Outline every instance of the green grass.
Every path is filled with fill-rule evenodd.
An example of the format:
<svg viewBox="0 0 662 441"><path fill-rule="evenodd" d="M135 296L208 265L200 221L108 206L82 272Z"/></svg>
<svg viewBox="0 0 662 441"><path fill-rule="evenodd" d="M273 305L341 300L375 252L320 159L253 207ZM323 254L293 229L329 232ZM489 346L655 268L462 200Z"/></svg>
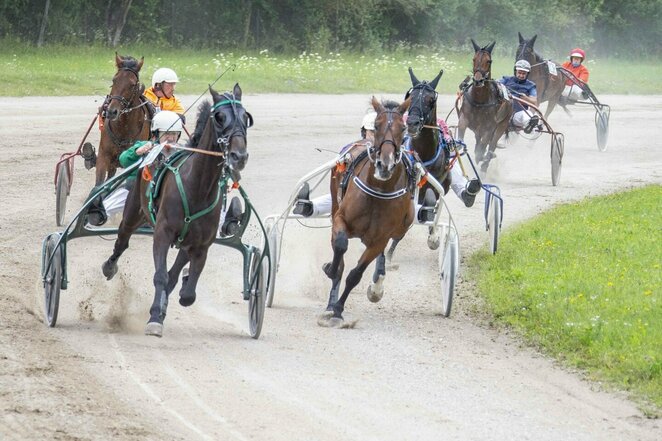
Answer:
<svg viewBox="0 0 662 441"><path fill-rule="evenodd" d="M177 94L199 94L228 66L236 64L236 69L226 74L217 87L222 90L228 89L237 80L247 92L252 93L404 93L410 85L407 67L412 66L419 79L431 80L442 67L446 71L437 90L445 94L454 94L460 82L471 70L472 51L433 52L416 49L400 49L392 53L375 55L343 53L276 55L263 51L258 53L224 52L209 50L171 49L136 46L119 48L120 54L146 57L141 79L147 84L155 69L165 66L174 68L180 77ZM113 49L100 46L51 46L40 48L0 39L0 96L106 95L115 70ZM604 59L590 62L592 88L598 94L662 94L662 84L656 80L662 64L661 60L629 62ZM513 55L494 55L493 76L498 77L512 73ZM637 81L632 81L632 72L637 72Z"/></svg>
<svg viewBox="0 0 662 441"><path fill-rule="evenodd" d="M649 187L561 206L504 233L497 256L490 256L484 250L472 256L470 274L477 276L479 290L496 322L512 327L523 335L526 340L570 365L584 370L594 380L603 381L647 399L658 408L651 411L659 415L662 408L662 204L662 185Z"/></svg>

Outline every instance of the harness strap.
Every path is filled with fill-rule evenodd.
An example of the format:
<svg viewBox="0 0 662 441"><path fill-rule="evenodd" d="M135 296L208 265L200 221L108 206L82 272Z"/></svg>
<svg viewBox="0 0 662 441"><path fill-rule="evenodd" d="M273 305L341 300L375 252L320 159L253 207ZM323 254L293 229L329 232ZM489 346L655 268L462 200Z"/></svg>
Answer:
<svg viewBox="0 0 662 441"><path fill-rule="evenodd" d="M407 193L407 187L402 188L398 190L388 193L383 192L374 189L370 187L362 181L360 179L358 176L354 176L353 181L359 189L370 196L380 199L386 200L390 200L398 198L402 196Z"/></svg>

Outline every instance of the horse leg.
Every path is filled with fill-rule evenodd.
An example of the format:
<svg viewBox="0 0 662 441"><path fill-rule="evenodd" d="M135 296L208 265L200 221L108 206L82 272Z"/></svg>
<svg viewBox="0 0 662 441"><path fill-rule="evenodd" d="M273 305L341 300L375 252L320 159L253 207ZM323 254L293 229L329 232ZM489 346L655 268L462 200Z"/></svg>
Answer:
<svg viewBox="0 0 662 441"><path fill-rule="evenodd" d="M196 289L197 283L205 265L208 251L208 247L203 247L190 250L188 256L191 262L189 270L188 281L181 286L179 304L185 307L190 306L196 301Z"/></svg>
<svg viewBox="0 0 662 441"><path fill-rule="evenodd" d="M167 255L170 243L163 234L159 234L161 230L157 230L154 235L153 248L153 254L155 269L153 281L155 289L154 300L150 310L150 318L145 329L145 334L161 337L163 330L163 322L167 312L168 298L167 287L168 283L167 260Z"/></svg>
<svg viewBox="0 0 662 441"><path fill-rule="evenodd" d="M348 237L346 231L346 227L341 220L337 221L338 225L334 225L332 236L333 260L323 265L323 270L328 277L332 280L336 278L340 264L344 255L348 248Z"/></svg>
<svg viewBox="0 0 662 441"><path fill-rule="evenodd" d="M374 303L379 302L383 296L384 290L383 281L385 277L386 267L385 263L386 259L384 253L381 253L377 258L375 266L375 270L372 278L372 282L369 286L367 292L367 296L370 301Z"/></svg>
<svg viewBox="0 0 662 441"><path fill-rule="evenodd" d="M329 298L326 310L328 312L333 312L333 305L337 302L339 297L338 293L344 270L344 259L341 260L336 276L332 281L332 286L330 291Z"/></svg>
<svg viewBox="0 0 662 441"><path fill-rule="evenodd" d="M344 310L344 306L350 292L360 281L365 270L368 266L378 255L382 254L387 244L388 240L386 238L383 242L374 244L366 249L359 259L357 266L350 271L345 281L345 287L343 293L338 301L333 306L334 315L331 319L332 325L339 325L343 319L342 314Z"/></svg>
<svg viewBox="0 0 662 441"><path fill-rule="evenodd" d="M180 248L175 261L172 266L168 272L168 283L166 289L168 296L172 292L177 284L182 268L189 262L189 258L188 254L185 250Z"/></svg>
<svg viewBox="0 0 662 441"><path fill-rule="evenodd" d="M392 239L391 244L385 256L386 260L386 264L390 270L397 270L399 266L398 264L394 264L393 261L393 257L395 250L401 239Z"/></svg>
<svg viewBox="0 0 662 441"><path fill-rule="evenodd" d="M108 280L112 279L118 270L117 265L117 261L129 245L129 239L138 227L145 221L140 206L140 197L139 184L137 181L136 184L129 193L126 200L123 214L123 218L120 224L112 255L102 265L102 270L104 275Z"/></svg>

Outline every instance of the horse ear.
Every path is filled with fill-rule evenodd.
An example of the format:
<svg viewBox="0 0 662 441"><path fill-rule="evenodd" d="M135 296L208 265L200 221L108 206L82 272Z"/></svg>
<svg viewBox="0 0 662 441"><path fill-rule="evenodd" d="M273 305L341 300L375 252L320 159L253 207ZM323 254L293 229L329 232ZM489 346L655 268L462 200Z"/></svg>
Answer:
<svg viewBox="0 0 662 441"><path fill-rule="evenodd" d="M430 86L434 89L436 89L438 83L444 72L443 69L442 69L436 77L430 82Z"/></svg>
<svg viewBox="0 0 662 441"><path fill-rule="evenodd" d="M140 60L137 65L137 69L135 70L140 71L144 63L144 55Z"/></svg>
<svg viewBox="0 0 662 441"><path fill-rule="evenodd" d="M495 45L496 41L493 41L490 45L486 46L485 50L489 53L491 54L492 51Z"/></svg>
<svg viewBox="0 0 662 441"><path fill-rule="evenodd" d="M533 36L529 42L530 47L533 48L535 41L537 37L537 34Z"/></svg>
<svg viewBox="0 0 662 441"><path fill-rule="evenodd" d="M209 90L215 103L219 101L223 97L219 94L209 85Z"/></svg>
<svg viewBox="0 0 662 441"><path fill-rule="evenodd" d="M247 116L248 121L247 128L249 128L253 126L254 122L252 115L248 112L245 112Z"/></svg>
<svg viewBox="0 0 662 441"><path fill-rule="evenodd" d="M524 40L525 42L525 40L519 31L518 32L519 41L520 45Z"/></svg>
<svg viewBox="0 0 662 441"><path fill-rule="evenodd" d="M409 109L411 102L411 98L407 98L403 103L399 105L398 109L398 113L403 114Z"/></svg>
<svg viewBox="0 0 662 441"><path fill-rule="evenodd" d="M241 101L242 93L242 91L239 85L239 83L236 83L234 86L233 90L233 94L236 100Z"/></svg>
<svg viewBox="0 0 662 441"><path fill-rule="evenodd" d="M382 112L384 109L383 105L376 99L374 95L373 95L371 99L371 105L372 105L374 110L378 113Z"/></svg>
<svg viewBox="0 0 662 441"><path fill-rule="evenodd" d="M412 86L415 86L421 82L416 78L416 77L413 72L413 70L410 66L408 69L410 76L412 84Z"/></svg>
<svg viewBox="0 0 662 441"><path fill-rule="evenodd" d="M473 39L472 39L471 38L471 42L476 53L477 52L482 49L480 47Z"/></svg>
<svg viewBox="0 0 662 441"><path fill-rule="evenodd" d="M115 52L115 59L116 67L120 68L121 67L123 63L123 59L119 56L117 52Z"/></svg>

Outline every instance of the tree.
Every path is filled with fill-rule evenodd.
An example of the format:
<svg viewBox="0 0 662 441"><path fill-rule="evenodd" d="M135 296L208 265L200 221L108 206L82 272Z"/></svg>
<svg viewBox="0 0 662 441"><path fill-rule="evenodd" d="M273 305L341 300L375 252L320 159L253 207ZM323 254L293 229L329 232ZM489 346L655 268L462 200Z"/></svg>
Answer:
<svg viewBox="0 0 662 441"><path fill-rule="evenodd" d="M116 2L113 0L108 0L106 11L106 23L108 44L116 48L120 40L122 31L126 23L129 10L133 0L120 0Z"/></svg>
<svg viewBox="0 0 662 441"><path fill-rule="evenodd" d="M44 37L48 15L50 4L50 0L46 0L45 4L44 13L42 18L42 22L40 28L39 37L38 35L37 45L38 47L42 47L44 39Z"/></svg>

